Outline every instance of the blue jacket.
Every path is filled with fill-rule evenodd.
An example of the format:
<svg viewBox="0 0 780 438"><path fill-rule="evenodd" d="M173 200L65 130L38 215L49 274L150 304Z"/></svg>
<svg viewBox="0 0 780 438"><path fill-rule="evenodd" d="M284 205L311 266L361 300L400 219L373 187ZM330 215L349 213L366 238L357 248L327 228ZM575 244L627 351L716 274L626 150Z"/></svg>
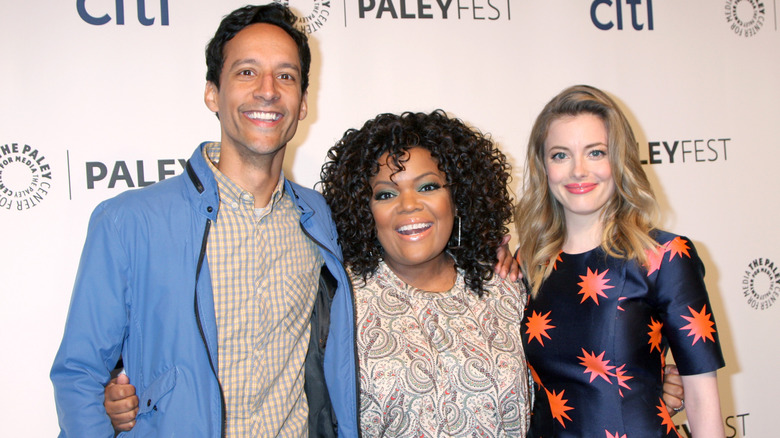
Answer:
<svg viewBox="0 0 780 438"><path fill-rule="evenodd" d="M205 255L209 230L218 213L218 186L201 152L203 144L192 154L185 173L140 190L125 192L100 204L92 214L73 292L63 338L51 372L62 437L114 437L114 432L103 406L104 388L120 355L140 400L136 425L126 436L150 436L219 437L224 435L224 398L217 376L218 363L217 334L210 275ZM338 418L338 434L342 437L358 436L358 401L353 306L349 280L341 262L335 227L324 199L316 192L285 180L285 188L301 211L301 227L319 246L325 261L312 323L313 334L306 365L306 389L309 400L311 435L334 435L332 416Z"/></svg>

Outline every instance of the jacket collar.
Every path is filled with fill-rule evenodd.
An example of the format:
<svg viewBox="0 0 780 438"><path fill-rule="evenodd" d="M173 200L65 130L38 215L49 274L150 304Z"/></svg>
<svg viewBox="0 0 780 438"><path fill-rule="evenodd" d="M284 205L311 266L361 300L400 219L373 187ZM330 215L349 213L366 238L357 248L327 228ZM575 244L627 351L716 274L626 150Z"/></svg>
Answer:
<svg viewBox="0 0 780 438"><path fill-rule="evenodd" d="M188 191L191 196L193 207L196 211L212 220L216 219L219 206L218 186L212 172L205 161L203 150L208 142L204 142L195 150L187 163L186 168L187 179L191 183L187 185Z"/></svg>

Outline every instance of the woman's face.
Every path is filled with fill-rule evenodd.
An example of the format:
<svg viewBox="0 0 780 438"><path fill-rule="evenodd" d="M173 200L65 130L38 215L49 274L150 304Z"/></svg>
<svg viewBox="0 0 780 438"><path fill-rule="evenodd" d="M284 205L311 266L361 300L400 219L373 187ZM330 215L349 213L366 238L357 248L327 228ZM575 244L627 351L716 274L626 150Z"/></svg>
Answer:
<svg viewBox="0 0 780 438"><path fill-rule="evenodd" d="M415 147L408 151L408 161L403 163L405 170L395 173L398 169L388 162L386 153L379 159L380 167L378 174L369 180L373 193L370 206L375 223L378 239L384 251L384 260L395 272L400 272L406 267L415 267L432 262L440 263L452 231L455 213L455 209L450 192L446 185L446 176L438 167L437 163L426 149Z"/></svg>
<svg viewBox="0 0 780 438"><path fill-rule="evenodd" d="M574 116L564 116L553 121L550 125L544 147L545 163L550 191L563 207L567 222L583 220L598 220L600 213L615 191L607 150L608 146L607 131L603 120L594 114L585 113Z"/></svg>

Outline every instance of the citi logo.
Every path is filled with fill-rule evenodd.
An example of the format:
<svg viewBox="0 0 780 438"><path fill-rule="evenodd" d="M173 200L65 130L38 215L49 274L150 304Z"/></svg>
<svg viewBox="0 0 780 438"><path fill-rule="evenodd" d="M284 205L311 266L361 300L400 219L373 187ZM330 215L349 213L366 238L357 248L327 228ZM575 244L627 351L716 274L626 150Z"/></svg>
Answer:
<svg viewBox="0 0 780 438"><path fill-rule="evenodd" d="M109 11L103 10L99 7L95 7L87 8L87 0L77 0L77 11L82 20L92 25L103 25L115 20L117 25L125 25L125 9L124 0L115 0L114 9ZM136 0L138 22L144 26L151 26L155 24L156 17L148 15L146 0ZM169 26L169 11L168 0L159 0L159 8L160 26ZM150 0L149 3L157 6L154 1ZM112 18L111 12L114 14Z"/></svg>
<svg viewBox="0 0 780 438"><path fill-rule="evenodd" d="M626 14L630 20L631 27L637 31L647 30L654 30L653 13L653 9L652 0L593 0L590 11L591 20L596 27L601 30L610 30L616 27L617 30L624 30L624 19Z"/></svg>

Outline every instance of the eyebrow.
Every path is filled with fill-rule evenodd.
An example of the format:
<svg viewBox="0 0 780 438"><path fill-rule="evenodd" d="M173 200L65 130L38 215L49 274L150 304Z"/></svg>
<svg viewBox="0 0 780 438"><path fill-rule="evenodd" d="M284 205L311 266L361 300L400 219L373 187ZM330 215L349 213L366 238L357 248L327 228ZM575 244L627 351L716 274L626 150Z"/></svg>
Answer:
<svg viewBox="0 0 780 438"><path fill-rule="evenodd" d="M584 147L587 148L591 148L599 146L604 146L608 147L608 143L600 142L602 141L598 141L593 143L585 145ZM559 148L568 150L572 149L568 146L562 145L551 145L549 149L551 150L555 148Z"/></svg>
<svg viewBox="0 0 780 438"><path fill-rule="evenodd" d="M415 182L417 182L429 176L433 176L440 179L443 177L436 172L431 171L420 175L412 180ZM373 186L384 185L397 186L398 184L392 180L378 180L374 182ZM445 181L446 183L446 179L444 177Z"/></svg>

